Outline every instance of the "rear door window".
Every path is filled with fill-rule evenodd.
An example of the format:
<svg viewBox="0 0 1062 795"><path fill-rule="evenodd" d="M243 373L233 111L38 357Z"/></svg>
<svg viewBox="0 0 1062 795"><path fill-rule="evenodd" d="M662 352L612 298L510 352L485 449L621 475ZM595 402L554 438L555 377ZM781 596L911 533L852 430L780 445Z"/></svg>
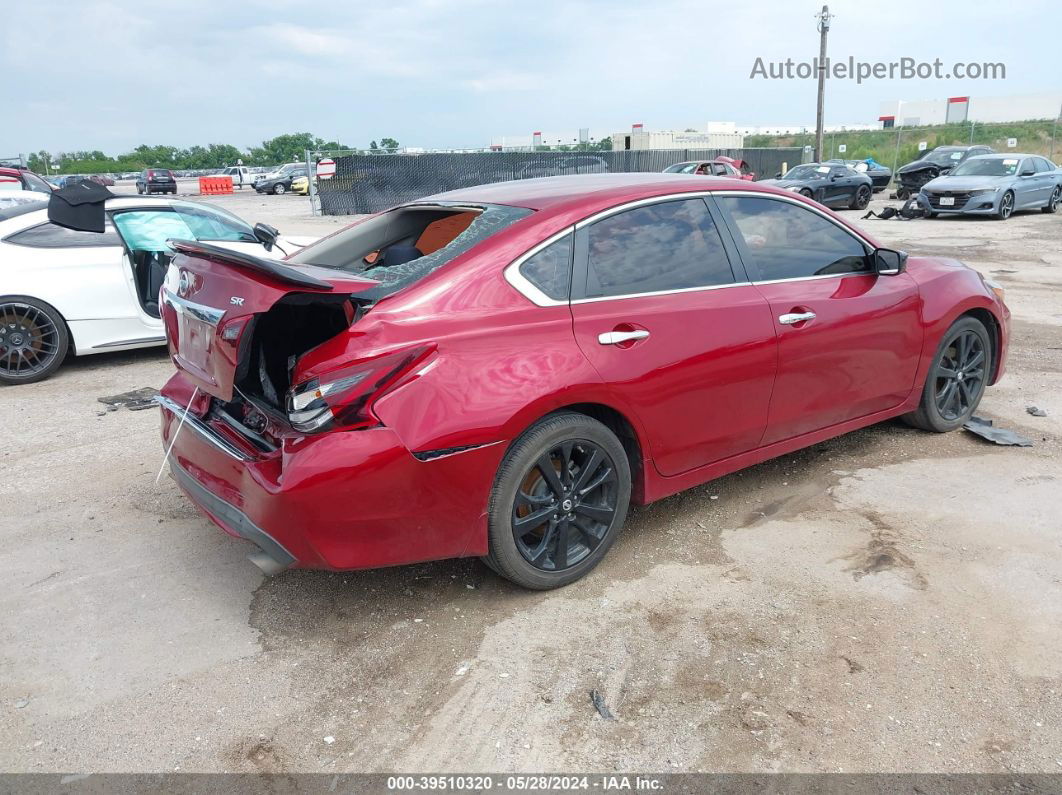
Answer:
<svg viewBox="0 0 1062 795"><path fill-rule="evenodd" d="M734 274L717 229L705 202L699 198L664 202L622 211L596 222L584 230L587 252L587 267L585 297L609 297L670 291L734 283Z"/></svg>

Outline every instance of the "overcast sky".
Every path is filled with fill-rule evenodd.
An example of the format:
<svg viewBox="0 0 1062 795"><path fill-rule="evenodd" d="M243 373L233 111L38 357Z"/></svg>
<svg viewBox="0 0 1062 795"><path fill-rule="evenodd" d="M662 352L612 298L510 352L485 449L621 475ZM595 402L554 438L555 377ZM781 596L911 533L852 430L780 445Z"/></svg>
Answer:
<svg viewBox="0 0 1062 795"><path fill-rule="evenodd" d="M5 0L0 3L0 66L4 113L0 128L0 157L37 150L99 149L113 155L139 144L231 143L243 148L284 132L304 131L359 147L387 135L414 147L486 146L491 136L591 127L595 132L625 129L634 121L659 130L702 126L710 120L748 124L814 124L814 80L770 81L748 79L756 58L810 60L819 48L813 15L822 4L797 0L624 0L555 2L551 0L402 0L314 4L296 0ZM1062 8L1056 0L1026 0L1010 3L886 0L833 0L830 55L889 62L907 56L921 60L1005 62L1007 80L829 82L826 123L874 122L881 100L1032 93L1062 89L1059 55Z"/></svg>

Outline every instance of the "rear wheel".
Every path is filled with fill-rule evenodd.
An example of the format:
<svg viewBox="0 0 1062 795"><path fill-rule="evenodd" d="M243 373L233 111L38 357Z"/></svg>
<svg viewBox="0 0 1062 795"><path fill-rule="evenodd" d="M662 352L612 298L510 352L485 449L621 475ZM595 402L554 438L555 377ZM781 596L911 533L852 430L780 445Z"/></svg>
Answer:
<svg viewBox="0 0 1062 795"><path fill-rule="evenodd" d="M286 189L283 183L277 183L272 190L273 194L280 195L284 194Z"/></svg>
<svg viewBox="0 0 1062 795"><path fill-rule="evenodd" d="M1051 195L1048 202L1041 210L1044 213L1055 213L1062 198L1062 186L1056 186Z"/></svg>
<svg viewBox="0 0 1062 795"><path fill-rule="evenodd" d="M909 424L927 431L946 432L959 428L972 416L982 397L992 370L992 349L988 331L980 321L971 317L963 317L949 329L937 351L933 366L928 374L918 410L903 417Z"/></svg>
<svg viewBox="0 0 1062 795"><path fill-rule="evenodd" d="M499 574L526 588L543 590L563 586L584 576L601 560L618 535L626 516L631 492L631 472L625 452L617 437L599 421L577 413L559 413L545 418L523 434L507 453L495 481L489 504L489 552L485 562Z"/></svg>
<svg viewBox="0 0 1062 795"><path fill-rule="evenodd" d="M64 321L55 309L45 303L23 296L12 296L0 299L0 383L9 385L28 383L45 379L54 373L65 358L69 345L69 334Z"/></svg>
<svg viewBox="0 0 1062 795"><path fill-rule="evenodd" d="M863 185L858 188L851 201L850 209L862 210L866 208L870 202L872 190L869 186Z"/></svg>

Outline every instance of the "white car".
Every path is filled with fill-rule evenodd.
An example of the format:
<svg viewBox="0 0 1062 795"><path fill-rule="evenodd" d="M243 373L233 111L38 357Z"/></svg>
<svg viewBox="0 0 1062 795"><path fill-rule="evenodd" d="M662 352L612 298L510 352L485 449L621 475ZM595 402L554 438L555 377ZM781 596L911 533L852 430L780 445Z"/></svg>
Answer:
<svg viewBox="0 0 1062 795"><path fill-rule="evenodd" d="M273 252L268 252L252 227L238 217L215 206L181 200L130 196L107 199L105 232L99 233L72 230L50 222L45 201L0 208L0 384L16 384L42 380L55 372L69 352L82 355L160 345L166 342L158 305L159 290L172 254L165 241L172 238L196 240L255 255L279 257L311 242L312 238L278 238Z"/></svg>

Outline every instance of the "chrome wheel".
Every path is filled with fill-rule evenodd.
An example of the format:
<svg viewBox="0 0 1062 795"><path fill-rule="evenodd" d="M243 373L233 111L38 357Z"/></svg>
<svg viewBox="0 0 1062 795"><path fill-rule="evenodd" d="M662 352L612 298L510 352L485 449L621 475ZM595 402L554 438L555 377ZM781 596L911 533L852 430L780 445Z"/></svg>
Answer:
<svg viewBox="0 0 1062 795"><path fill-rule="evenodd" d="M1008 190L1001 199L998 213L1000 220L1005 220L1009 218L1013 212L1014 202L1014 194Z"/></svg>

